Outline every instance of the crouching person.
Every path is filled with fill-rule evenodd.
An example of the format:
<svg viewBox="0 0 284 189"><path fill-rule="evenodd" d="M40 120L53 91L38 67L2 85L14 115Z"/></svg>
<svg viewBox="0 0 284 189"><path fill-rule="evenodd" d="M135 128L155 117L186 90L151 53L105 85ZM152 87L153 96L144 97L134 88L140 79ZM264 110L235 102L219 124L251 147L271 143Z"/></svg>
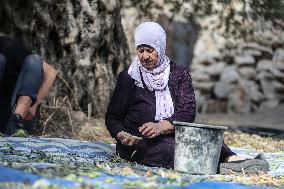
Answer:
<svg viewBox="0 0 284 189"><path fill-rule="evenodd" d="M19 131L23 131L26 135L34 128L39 117L38 110L41 102L47 95L56 77L57 71L44 61L42 59L38 54L34 54L18 41L6 36L0 36L0 131L8 136L15 135Z"/></svg>

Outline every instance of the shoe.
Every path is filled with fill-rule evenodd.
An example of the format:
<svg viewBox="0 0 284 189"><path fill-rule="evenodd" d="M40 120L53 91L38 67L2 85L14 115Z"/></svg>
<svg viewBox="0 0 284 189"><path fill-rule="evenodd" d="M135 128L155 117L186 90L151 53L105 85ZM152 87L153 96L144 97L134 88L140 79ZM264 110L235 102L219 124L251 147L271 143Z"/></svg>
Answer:
<svg viewBox="0 0 284 189"><path fill-rule="evenodd" d="M21 115L17 114L12 114L6 127L6 130L5 135L8 136L13 136L18 133L21 135L27 135L26 131L24 129L24 120Z"/></svg>
<svg viewBox="0 0 284 189"><path fill-rule="evenodd" d="M237 174L249 174L247 175L258 174L259 172L263 172L265 173L269 171L269 163L266 161L263 153L259 154L253 159L250 159L238 161L231 162L225 163L221 163L220 166L220 174L221 174L225 175L234 173Z"/></svg>

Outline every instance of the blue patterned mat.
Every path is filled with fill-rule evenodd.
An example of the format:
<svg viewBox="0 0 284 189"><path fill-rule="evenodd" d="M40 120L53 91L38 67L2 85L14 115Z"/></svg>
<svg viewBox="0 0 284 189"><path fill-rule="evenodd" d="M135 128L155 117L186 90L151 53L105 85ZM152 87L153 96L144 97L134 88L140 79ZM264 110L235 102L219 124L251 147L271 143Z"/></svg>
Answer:
<svg viewBox="0 0 284 189"><path fill-rule="evenodd" d="M90 142L67 139L49 138L16 138L8 137L6 138L0 138L0 187L11 188L26 188L55 186L68 188L77 187L88 185L98 188L151 188L155 187L160 188L187 188L191 189L200 188L212 189L215 188L258 189L266 187L248 186L232 183L208 182L206 176L195 176L185 175L181 178L173 178L156 174L154 173L163 170L156 168L151 168L119 160L115 156L115 149L113 145L108 144L101 142ZM270 175L284 175L284 157L283 153L267 153L266 155L271 167ZM248 157L253 157L258 153L253 151L236 148L232 149L240 155ZM128 170L124 167L130 167L135 171L130 174L123 174ZM153 174L149 177L145 176L149 170Z"/></svg>
<svg viewBox="0 0 284 189"><path fill-rule="evenodd" d="M265 153L265 157L268 162L269 162L270 168L269 174L273 175L274 176L284 176L284 152L280 152L282 153ZM234 152L241 156L243 156L249 158L254 158L259 152L254 151L252 150L237 148L231 148Z"/></svg>

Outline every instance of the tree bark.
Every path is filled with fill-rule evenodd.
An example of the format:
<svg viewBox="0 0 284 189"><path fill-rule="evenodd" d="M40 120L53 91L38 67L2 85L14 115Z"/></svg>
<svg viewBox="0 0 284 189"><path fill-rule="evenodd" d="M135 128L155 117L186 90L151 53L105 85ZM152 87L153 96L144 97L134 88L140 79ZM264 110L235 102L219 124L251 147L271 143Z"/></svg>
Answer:
<svg viewBox="0 0 284 189"><path fill-rule="evenodd" d="M68 95L77 102L78 106L86 111L88 102L93 104L93 113L97 116L104 116L110 96L115 84L115 76L126 66L129 59L129 50L124 32L121 23L120 8L121 10L121 2L114 0L45 0L38 1L29 0L0 0L0 30L11 36L21 41L27 46L42 56L49 63L58 69L59 75L52 96L64 96Z"/></svg>

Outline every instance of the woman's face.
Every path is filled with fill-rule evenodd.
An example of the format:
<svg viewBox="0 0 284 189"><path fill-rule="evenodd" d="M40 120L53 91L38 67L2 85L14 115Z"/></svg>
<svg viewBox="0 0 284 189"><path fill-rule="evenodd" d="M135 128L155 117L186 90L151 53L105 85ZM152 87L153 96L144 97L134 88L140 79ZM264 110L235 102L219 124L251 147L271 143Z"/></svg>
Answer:
<svg viewBox="0 0 284 189"><path fill-rule="evenodd" d="M148 70L152 70L156 68L158 65L158 54L156 50L150 46L142 45L141 45L137 47L137 54L140 61L143 67L144 67Z"/></svg>

